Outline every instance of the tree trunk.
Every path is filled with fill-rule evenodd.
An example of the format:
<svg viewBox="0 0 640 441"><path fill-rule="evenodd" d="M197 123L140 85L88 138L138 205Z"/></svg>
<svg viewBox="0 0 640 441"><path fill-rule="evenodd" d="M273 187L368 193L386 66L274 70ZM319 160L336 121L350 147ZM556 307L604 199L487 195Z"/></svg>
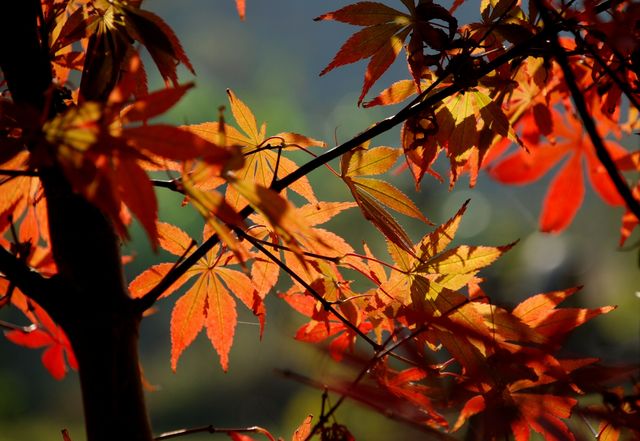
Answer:
<svg viewBox="0 0 640 441"><path fill-rule="evenodd" d="M125 313L121 318L92 320L91 314L74 330L70 330L68 333L78 360L87 435L88 441L110 441L117 440L148 441L152 439L151 431L145 407L138 360L138 328L139 320L132 319L131 315Z"/></svg>
<svg viewBox="0 0 640 441"><path fill-rule="evenodd" d="M109 220L94 206L74 192L59 168L54 164L50 168L38 170L47 200L52 251L59 271L57 288L46 294L46 305L41 305L67 333L78 361L88 441L138 440L150 441L152 437L144 399L138 356L138 330L142 315L135 310L124 282L118 238ZM45 109L45 96L52 83L51 67L48 53L47 32L41 19L40 0L5 1L3 12L7 18L0 28L0 65L13 99L17 103L33 106L39 114L59 107L55 106Z"/></svg>
<svg viewBox="0 0 640 441"><path fill-rule="evenodd" d="M49 216L51 243L60 281L67 289L59 294L59 302L52 306L50 313L68 335L78 361L85 416L87 439L91 441L110 441L118 439L137 441L150 441L152 437L144 399L138 355L138 331L141 317L128 293L124 280L118 239L110 222L98 209L73 192L59 170L42 170L41 177L45 191Z"/></svg>

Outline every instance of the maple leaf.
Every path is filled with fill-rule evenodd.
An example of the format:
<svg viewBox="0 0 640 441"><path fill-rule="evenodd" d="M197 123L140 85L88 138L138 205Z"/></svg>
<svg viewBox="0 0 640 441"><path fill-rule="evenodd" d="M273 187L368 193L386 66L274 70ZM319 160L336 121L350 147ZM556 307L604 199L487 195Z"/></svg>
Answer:
<svg viewBox="0 0 640 441"><path fill-rule="evenodd" d="M156 14L139 8L139 4L132 2L99 0L84 7L88 16L83 22L90 36L80 88L80 95L83 99L102 101L106 98L119 79L122 62L136 40L145 46L151 56L166 84L178 85L177 72L177 64L181 63L193 74L193 68L178 39L172 29Z"/></svg>
<svg viewBox="0 0 640 441"><path fill-rule="evenodd" d="M32 303L30 306L30 316L35 319L33 329L27 332L20 330L15 330L4 332L5 337L10 341L16 344L29 348L45 348L42 357L42 363L52 376L57 380L62 380L67 372L67 365L76 371L78 368L77 361L67 337L63 330L57 326L45 311L37 305Z"/></svg>
<svg viewBox="0 0 640 441"><path fill-rule="evenodd" d="M576 440L562 420L571 417L571 410L577 401L572 398L544 394L512 393L505 398L499 397L489 403L484 396L478 395L468 400L462 410L458 419L453 428L454 431L459 429L469 417L479 414L482 422L483 434L483 440L499 440L508 437L508 430L512 431L516 441L526 441L530 439L530 430L532 429L544 436L545 440Z"/></svg>
<svg viewBox="0 0 640 441"><path fill-rule="evenodd" d="M430 223L427 219L409 198L394 186L385 181L362 177L368 175L376 175L384 173L392 167L401 153L399 149L388 147L379 147L368 150L367 145L351 151L341 157L341 176L348 187L366 219L370 220L389 240L406 250L411 250L412 246L411 241L405 231L397 222L381 205L384 205L406 215L420 220L426 223Z"/></svg>
<svg viewBox="0 0 640 441"><path fill-rule="evenodd" d="M412 303L419 308L424 308L435 314L445 314L451 312L449 308L458 305L464 296L455 292L475 279L477 272L492 263L511 248L514 244L498 247L460 245L445 252L454 237L467 206L466 202L454 217L425 236L408 251L389 241L388 250L398 270L392 272L387 282L381 285L382 289L402 304L408 305Z"/></svg>
<svg viewBox="0 0 640 441"><path fill-rule="evenodd" d="M9 280L3 277L0 281L0 291L3 295L0 299L0 308L9 304L24 314L32 323L28 331L20 330L5 332L5 336L14 343L29 348L45 348L42 357L43 364L53 377L60 381L66 375L67 365L77 370L77 362L66 334L51 318L45 310L27 296ZM8 211L17 217L22 217L22 221L11 243L0 237L0 245L7 249L11 249L16 256L36 272L50 278L58 272L49 244L49 237L46 200L40 195L41 190L39 180L35 178L27 178L18 204L14 203Z"/></svg>
<svg viewBox="0 0 640 441"><path fill-rule="evenodd" d="M350 282L345 280L336 269L334 265L321 265L321 276L309 284L314 293L295 285L288 291L280 295L293 309L312 319L299 328L295 337L298 340L310 343L319 343L331 338L328 346L330 355L336 360L341 360L347 350L353 351L357 335L354 329L346 324L332 313L327 311L324 305L316 297L320 296L324 301L335 305L336 310L362 333L369 333L373 328L373 324L366 320L364 309L367 303L364 297L356 295L351 291Z"/></svg>
<svg viewBox="0 0 640 441"><path fill-rule="evenodd" d="M480 168L487 152L504 138L520 144L519 138L501 107L479 88L471 88L462 93L456 94L444 100L438 108L408 119L402 127L401 138L407 161L418 186L425 173L429 173L442 180L431 168L441 150L445 150L451 164L450 185L454 185L462 168L467 166L471 174L470 183L474 186Z"/></svg>
<svg viewBox="0 0 640 441"><path fill-rule="evenodd" d="M25 176L18 176L11 179L5 179L0 182L0 232L6 231L10 226L13 219L19 219L25 210L28 202L27 196L31 187L32 178ZM27 163L29 155L26 151L18 152L11 158L3 164L3 168L14 170L25 170L28 168Z"/></svg>
<svg viewBox="0 0 640 441"><path fill-rule="evenodd" d="M265 122L258 128L255 116L248 106L241 100L231 90L227 90L231 110L234 118L240 129L239 130L228 124L219 122L210 122L186 126L184 128L213 143L219 143L220 138L224 138L227 144L241 147L241 152L245 159L244 165L233 173L238 180L252 182L264 188L269 188L275 179L284 177L298 168L294 162L278 153L279 149L305 148L313 146L325 146L325 143L296 133L286 132L267 137ZM289 188L310 202L318 202L307 177L305 177L292 184ZM230 187L226 196L231 206L238 209L242 207L242 199L236 190Z"/></svg>
<svg viewBox="0 0 640 441"><path fill-rule="evenodd" d="M530 328L529 334L537 338L528 341L538 343L539 349L527 346L517 348L508 343L504 346L505 350L497 351L485 358L489 368L484 375L486 383L480 385L477 378L471 377L470 389L482 391L467 400L453 429L457 430L473 415L479 414L484 439L502 439L510 430L517 440L528 440L530 429L542 434L547 439L576 439L562 420L568 418L577 401L567 396L538 393L536 387L556 383L565 384L577 389L568 373L581 367L592 364L597 359L557 360L546 350L556 350L571 330L598 315L611 311L614 307L605 307L594 309L565 308L557 309L557 305L578 290L575 288L536 295L523 301L513 310L511 320L517 319L518 329ZM504 323L501 319L496 332L504 333ZM542 341L535 336L545 337Z"/></svg>
<svg viewBox="0 0 640 441"><path fill-rule="evenodd" d="M419 85L425 63L423 50L426 46L438 52L447 48L457 30L457 22L443 7L432 2L421 2L416 6L413 0L403 0L403 4L410 10L408 14L380 3L367 1L359 2L319 16L314 20L333 20L364 27L353 35L345 42L329 65L319 74L323 75L337 67L370 58L365 74L363 87L358 100L359 106L372 86L391 65L401 50L406 39L411 35L407 50L411 72L417 84ZM433 24L432 20L443 21L448 24L448 32Z"/></svg>
<svg viewBox="0 0 640 441"><path fill-rule="evenodd" d="M378 364L375 369L376 379L380 385L397 397L402 398L414 405L429 416L425 418L428 425L436 427L448 428L448 423L439 413L435 411L433 402L429 397L430 395L434 396L438 394L434 389L418 383L428 376L428 372L418 367L411 367L398 372L394 371L384 364Z"/></svg>
<svg viewBox="0 0 640 441"><path fill-rule="evenodd" d="M542 434L547 440L566 439L571 440L575 439L562 419L569 418L573 407L577 404L576 400L567 396L539 393L537 387L557 383L569 386L579 391L569 375L574 370L594 363L598 359L558 360L547 351L559 348L566 335L576 327L599 315L614 310L610 306L593 309L571 308L555 308L559 304L579 289L575 288L536 295L523 301L513 310L511 320L517 320L519 329L530 329L528 334L536 337L529 342L537 342L537 349L528 345L517 348L506 342L505 350L498 351L485 358L489 367L485 374L486 383L479 385L477 377L470 380L470 389L482 391L467 400L453 429L457 430L473 415L479 414L484 439L502 439L510 430L517 440L528 440L530 429ZM504 323L501 319L496 329L498 333L505 333ZM541 341L537 336L545 337Z"/></svg>
<svg viewBox="0 0 640 441"><path fill-rule="evenodd" d="M127 237L126 226L121 217L121 204L125 204L140 221L154 247L157 241L155 226L158 208L153 187L143 167L148 163L159 162L164 159L171 161L184 161L200 157L211 167L221 172L224 164L231 163L237 152L207 141L188 131L165 124L146 124L147 120L155 117L171 107L191 88L191 84L163 90L129 101L129 97L135 92L136 75L141 67L139 57L131 57L128 73L112 92L106 105L91 101L87 101L60 114L46 123L43 128L45 139L55 147L55 154L75 190L79 192L109 215L118 231L123 237Z"/></svg>
<svg viewBox="0 0 640 441"><path fill-rule="evenodd" d="M472 302L458 290L477 280L477 273L483 268L491 264L511 248L514 244L498 247L462 245L446 250L454 237L466 207L465 203L457 214L447 222L425 236L408 251L388 240L388 250L395 264L389 278L378 287L381 302L393 308L395 319L413 328L428 326L429 332L421 335L419 339L435 348L440 342L447 350L464 368L467 375L479 375L484 371L488 345L494 345L496 340L494 327L483 317L483 311L475 308L476 302Z"/></svg>
<svg viewBox="0 0 640 441"><path fill-rule="evenodd" d="M343 395L369 407L382 415L392 415L393 419L412 425L416 428L430 435L429 439L452 441L454 438L439 430L448 427L448 422L434 408L438 404L443 404L446 391L442 386L433 384L429 385L421 384L425 379L432 376L432 372L416 367L400 370L396 370L390 367L386 357L380 360L371 368L371 359L355 356L350 357L346 360L363 372L366 366L367 373L362 380L355 381L343 379L335 374L329 383L319 381L317 387ZM334 425L323 428L323 434L351 441L355 439L344 426L334 423Z"/></svg>
<svg viewBox="0 0 640 441"><path fill-rule="evenodd" d="M251 280L242 272L228 268L227 265L234 262L232 253L222 251L218 244L202 258L181 278L173 284L168 292L172 292L191 279L197 276L192 286L179 298L174 307L171 319L171 367L175 372L180 355L194 340L204 327L208 337L220 358L220 363L224 371L228 371L229 354L233 341L237 321L236 304L229 290L260 318L261 330L264 325L264 309L261 298L255 289ZM190 247L192 240L188 235L177 227L164 223L158 223L159 245L170 253L182 257ZM144 271L130 285L130 291L133 297L144 295L145 287L164 277L173 266L169 264L161 264Z"/></svg>
<svg viewBox="0 0 640 441"><path fill-rule="evenodd" d="M511 431L516 440L529 440L531 429L543 435L545 440L574 440L574 436L563 420L569 418L577 400L566 395L556 395L548 393L540 386L572 386L569 372L592 363L597 359L558 360L549 354L533 348L522 347L514 352L506 351L497 351L486 359L489 369L486 383L478 383L477 379L469 379L467 389L482 393L467 399L452 430L457 431L470 416L478 415L477 428L482 434L483 439L494 440L503 439Z"/></svg>
<svg viewBox="0 0 640 441"><path fill-rule="evenodd" d="M521 185L530 183L539 179L565 158L563 165L551 182L543 203L542 212L540 216L540 227L542 231L558 233L567 228L571 223L583 201L585 191L583 165L583 160L586 161L589 180L599 196L606 202L612 205L622 205L622 200L609 176L601 166L590 140L585 134L581 124L574 115L567 113L563 119L555 112L553 118L554 133L560 138L555 144L545 145L527 145L529 152L520 150L500 160L490 168L489 174L501 183ZM625 155L626 150L611 140L604 144L615 159Z"/></svg>
<svg viewBox="0 0 640 441"><path fill-rule="evenodd" d="M553 105L560 97L560 91L561 77L545 65L545 60L541 57L527 57L520 66L515 74L514 85L509 92L508 99L503 107L511 122L517 122L522 128L521 138L531 144L537 144L542 136L549 138L551 141L555 141L553 111Z"/></svg>
<svg viewBox="0 0 640 441"><path fill-rule="evenodd" d="M555 308L562 302L581 288L573 288L565 290L535 295L521 302L513 311L513 315L542 335L548 337L551 344L559 346L568 334L572 330L597 316L614 310L615 306L608 306L591 309L579 308Z"/></svg>
<svg viewBox="0 0 640 441"><path fill-rule="evenodd" d="M295 241L296 249L283 249L284 261L290 270L309 283L321 276L317 261L322 259L333 260L338 260L355 250L339 236L331 232L317 226L327 222L342 211L354 207L356 203L344 202L328 202L320 201L314 204L308 204L292 209L291 217L296 219L305 228L297 228L290 231L291 237L288 241ZM265 287L258 291L265 292L274 285L279 273L278 266L258 254L252 268L252 274L254 281ZM254 224L249 232L259 240L271 239L271 243L276 244L282 240L286 245L287 237L283 238L275 228L260 214L255 214L250 217Z"/></svg>

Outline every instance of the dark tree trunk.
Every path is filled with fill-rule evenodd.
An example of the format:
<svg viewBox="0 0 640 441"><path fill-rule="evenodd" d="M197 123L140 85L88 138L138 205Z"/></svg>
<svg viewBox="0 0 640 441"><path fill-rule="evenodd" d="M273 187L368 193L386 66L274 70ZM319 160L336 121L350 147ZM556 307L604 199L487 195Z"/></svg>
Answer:
<svg viewBox="0 0 640 441"><path fill-rule="evenodd" d="M138 332L141 315L134 307L124 282L118 238L109 220L95 207L73 191L60 169L54 165L39 171L47 200L51 245L59 273L56 277L58 283L52 284L52 292L46 294L42 305L67 333L78 361L88 441L138 440L150 441L152 437L145 404L138 358ZM46 38L46 29L42 29L40 0L4 1L3 13L7 18L0 28L0 65L14 101L32 106L40 113L50 110L44 108L52 77Z"/></svg>

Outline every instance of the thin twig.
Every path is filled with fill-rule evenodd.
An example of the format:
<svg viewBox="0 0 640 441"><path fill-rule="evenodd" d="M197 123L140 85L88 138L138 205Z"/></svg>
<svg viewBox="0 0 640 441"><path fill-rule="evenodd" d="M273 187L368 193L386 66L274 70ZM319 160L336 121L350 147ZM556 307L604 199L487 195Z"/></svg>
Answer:
<svg viewBox="0 0 640 441"><path fill-rule="evenodd" d="M578 411L578 415L579 415L593 437L593 439L597 440L599 439L599 435L597 431L592 425L587 418L583 413Z"/></svg>
<svg viewBox="0 0 640 441"><path fill-rule="evenodd" d="M598 13L606 12L608 10L614 7L619 3L620 3L620 0L606 0L597 6L596 6L594 10Z"/></svg>
<svg viewBox="0 0 640 441"><path fill-rule="evenodd" d="M161 188L166 188L179 193L184 194L183 186L179 179L164 180L158 179L150 179L151 183L155 186Z"/></svg>
<svg viewBox="0 0 640 441"><path fill-rule="evenodd" d="M387 355L393 355L392 351L409 340L415 337L416 332L423 332L424 328L415 331L410 335L400 340L386 349L380 349L359 373L357 377L351 382L347 390L330 386L322 383L318 381L289 370L276 370L287 378L291 378L303 384L319 389L328 389L341 395L337 402L325 413L323 412L318 422L314 425L305 441L308 441L316 432L321 427L325 424L347 397L349 390L353 388L381 358ZM386 412L383 414L388 418L410 424L415 427L432 435L441 440L453 440L453 438L446 434L424 424L418 424L414 421L398 413ZM387 344L393 336L392 333L383 346ZM382 412L386 409L381 408L377 408Z"/></svg>
<svg viewBox="0 0 640 441"><path fill-rule="evenodd" d="M286 176L273 182L270 189L279 192L288 187L311 172L350 151L377 136L388 131L413 116L436 105L446 98L463 90L466 86L454 83L426 97L422 101L410 104L402 109L396 114L381 121L342 144L335 147L308 162ZM145 310L152 306L161 295L167 289L202 257L219 242L218 235L213 235L180 264L162 278L160 282L143 296L135 301L139 309ZM546 32L542 32L528 40L513 47L508 51L476 69L470 79L479 79L512 60L527 54L530 49L547 36ZM240 217L245 218L254 213L254 209L248 205L239 212Z"/></svg>
<svg viewBox="0 0 640 441"><path fill-rule="evenodd" d="M22 326L1 320L0 321L0 328L3 329L10 331L19 331L24 333L28 333L32 332L37 329L37 325L36 324L32 324L27 326Z"/></svg>
<svg viewBox="0 0 640 441"><path fill-rule="evenodd" d="M326 413L322 413L318 422L314 425L305 441L307 441L314 435L317 430L323 426L342 404L346 398L348 394L378 362L384 355L382 355L391 351L384 350L384 348L393 337L395 334L391 334L376 352L376 353L360 371L354 380L350 383L346 392L342 393L340 397L336 402Z"/></svg>
<svg viewBox="0 0 640 441"><path fill-rule="evenodd" d="M567 55L559 42L558 32L554 32L552 42L555 58L562 70L576 109L595 149L597 157L607 172L618 192L625 202L628 209L640 220L640 203L634 198L631 190L620 173L615 164L606 147L602 138L599 134L595 123L589 112L586 102L577 84L577 82L569 63ZM550 27L554 20L549 17L549 12L541 1L537 1L540 12L546 27Z"/></svg>
<svg viewBox="0 0 640 441"><path fill-rule="evenodd" d="M301 254L308 257L327 261L338 264L342 258L340 256L334 257L308 252L303 251ZM295 253L295 251L289 247L277 243L273 243L265 240L258 239L252 236L255 241L256 241L265 246L270 247L274 249Z"/></svg>
<svg viewBox="0 0 640 441"><path fill-rule="evenodd" d="M346 318L333 306L332 302L329 302L294 271L250 235L239 229L235 230L240 236L248 241L271 260L305 288L314 298L320 302L325 310L329 311L333 314L346 326L362 338L376 350L380 350L381 346L373 340Z"/></svg>
<svg viewBox="0 0 640 441"><path fill-rule="evenodd" d="M256 426L245 428L217 428L211 425L185 429L181 429L169 432L166 432L154 438L155 441L170 439L194 434L203 433L215 434L216 433L230 433L234 432L241 433L261 433L266 435L268 431L262 427ZM270 438L272 437L266 436Z"/></svg>

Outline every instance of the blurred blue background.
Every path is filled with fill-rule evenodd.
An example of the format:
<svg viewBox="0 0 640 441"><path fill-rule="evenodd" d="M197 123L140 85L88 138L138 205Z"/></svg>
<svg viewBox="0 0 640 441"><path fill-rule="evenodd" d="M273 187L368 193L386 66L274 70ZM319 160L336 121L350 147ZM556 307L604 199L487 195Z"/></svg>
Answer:
<svg viewBox="0 0 640 441"><path fill-rule="evenodd" d="M266 121L269 135L288 130L325 140L330 146L346 140L374 122L393 114L398 108L359 109L356 105L366 64L359 63L341 68L323 77L317 76L356 27L330 22L314 22L312 18L350 3L345 1L247 0L247 21L239 21L233 0L146 0L143 6L157 13L176 31L197 72L195 79L183 70L182 81L195 80L197 87L163 119L180 125L216 120L218 105L227 104L225 89L230 88L253 109L259 123ZM616 303L620 308L586 326L574 335L567 353L596 356L613 361L640 361L640 283L637 247L627 252L617 247L621 208L609 208L588 189L587 198L571 228L560 235L547 235L537 232L537 221L548 178L525 188L499 186L482 174L477 187L470 190L464 178L453 191L427 176L418 195L406 174L390 179L414 198L427 217L438 224L450 218L467 198L472 200L458 236L458 243L501 245L519 239L520 243L482 276L488 278L484 289L495 299L512 306L533 293L585 284L585 288L570 301L586 308ZM170 371L169 317L176 297L159 302L157 313L143 322L141 348L146 379L159 388L147 396L155 433L210 424L220 427L241 427L261 425L286 439L310 411L318 416L321 392L303 387L275 373L274 369L289 369L325 382L341 370L324 353L291 338L303 320L273 295L268 300L267 326L263 340L259 342L257 321L242 305L228 372L223 374L216 354L203 333L181 357L176 375ZM0 441L61 440L60 429L68 428L74 441L83 440L80 398L75 372L59 383L49 377L39 361L40 353L0 340ZM358 440L425 439L425 435L353 405L346 405L338 414L338 420L350 426ZM332 220L330 226L347 237L358 252L364 239L378 253L385 255L385 244L378 232L363 221L355 209ZM181 198L162 189L158 191L162 219L180 225L195 238L201 237L202 220L188 208L180 208ZM166 261L168 254L153 255L141 230L134 225L133 242L126 248L136 259L126 267L129 281L152 263ZM350 198L344 186L323 168L311 176L320 199L342 201ZM374 88L372 95L397 79L407 77L402 56ZM374 140L372 145L398 145L398 129ZM423 225L401 218L416 240L427 232ZM163 87L151 64L146 65L152 87ZM188 440L225 439L225 435L201 435ZM638 243L637 233L628 242Z"/></svg>

